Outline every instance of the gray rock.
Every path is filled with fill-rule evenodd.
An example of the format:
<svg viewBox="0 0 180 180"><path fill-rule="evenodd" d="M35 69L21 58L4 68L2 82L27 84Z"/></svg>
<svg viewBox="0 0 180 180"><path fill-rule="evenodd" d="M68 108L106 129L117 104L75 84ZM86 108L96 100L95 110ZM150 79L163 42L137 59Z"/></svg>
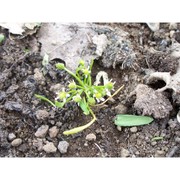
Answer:
<svg viewBox="0 0 180 180"><path fill-rule="evenodd" d="M13 101L7 101L4 105L4 106L6 110L10 110L13 111L11 110L18 111L22 111L23 105L21 103Z"/></svg>
<svg viewBox="0 0 180 180"><path fill-rule="evenodd" d="M49 117L49 113L45 110L37 110L36 113L36 118L39 120L43 120L48 118Z"/></svg>
<svg viewBox="0 0 180 180"><path fill-rule="evenodd" d="M127 112L127 107L124 105L120 103L121 104L118 104L115 108L116 115L117 114L126 114Z"/></svg>
<svg viewBox="0 0 180 180"><path fill-rule="evenodd" d="M44 138L46 135L48 131L49 127L48 125L41 125L43 126L39 127L35 134L36 137L40 138Z"/></svg>
<svg viewBox="0 0 180 180"><path fill-rule="evenodd" d="M0 91L0 101L4 100L6 97L6 93L4 91Z"/></svg>
<svg viewBox="0 0 180 180"><path fill-rule="evenodd" d="M22 145L22 139L20 138L16 138L18 139L14 139L11 143L12 146L16 147L20 145L21 143Z"/></svg>
<svg viewBox="0 0 180 180"><path fill-rule="evenodd" d="M46 84L45 83L45 79L42 72L37 68L35 68L34 71L35 75L34 73L34 78L36 81L38 83L42 85Z"/></svg>
<svg viewBox="0 0 180 180"><path fill-rule="evenodd" d="M8 139L9 141L13 141L16 137L17 136L13 133L9 133L8 135Z"/></svg>
<svg viewBox="0 0 180 180"><path fill-rule="evenodd" d="M137 127L134 127L130 128L130 131L133 133L137 132Z"/></svg>
<svg viewBox="0 0 180 180"><path fill-rule="evenodd" d="M155 153L155 157L164 157L166 152L162 150L157 150Z"/></svg>
<svg viewBox="0 0 180 180"><path fill-rule="evenodd" d="M118 131L122 131L122 127L121 126L117 126Z"/></svg>
<svg viewBox="0 0 180 180"><path fill-rule="evenodd" d="M121 150L121 157L127 157L131 154L130 153L127 149L123 148Z"/></svg>
<svg viewBox="0 0 180 180"><path fill-rule="evenodd" d="M47 142L47 144L43 146L43 150L47 153L54 153L58 150L57 149L52 142Z"/></svg>
<svg viewBox="0 0 180 180"><path fill-rule="evenodd" d="M34 147L35 146L38 150L38 151L42 151L43 149L43 139L37 138L38 139L34 139L32 142Z"/></svg>
<svg viewBox="0 0 180 180"><path fill-rule="evenodd" d="M8 94L12 94L20 87L18 85L12 85L7 89L6 93Z"/></svg>
<svg viewBox="0 0 180 180"><path fill-rule="evenodd" d="M92 133L91 133L87 135L85 139L89 141L95 141L96 139L96 135Z"/></svg>
<svg viewBox="0 0 180 180"><path fill-rule="evenodd" d="M60 130L56 127L58 126L54 126L50 128L49 131L49 136L52 138L56 137L59 131Z"/></svg>
<svg viewBox="0 0 180 180"><path fill-rule="evenodd" d="M66 154L69 146L69 143L66 141L60 141L58 145L58 149L60 152L60 153L64 154L65 152Z"/></svg>

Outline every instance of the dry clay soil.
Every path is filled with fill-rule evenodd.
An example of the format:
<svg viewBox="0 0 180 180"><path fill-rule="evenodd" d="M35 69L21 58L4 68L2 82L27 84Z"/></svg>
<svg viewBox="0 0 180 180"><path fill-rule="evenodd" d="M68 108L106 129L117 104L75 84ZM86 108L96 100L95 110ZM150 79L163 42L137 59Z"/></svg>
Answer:
<svg viewBox="0 0 180 180"><path fill-rule="evenodd" d="M42 58L40 54L41 45L38 42L38 36L35 34L21 38L9 36L8 30L0 28L0 32L6 36L5 40L0 46L0 156L3 157L179 157L180 153L180 126L177 120L176 115L178 111L178 105L174 103L171 97L171 91L165 91L164 94L171 103L173 108L168 117L161 119L156 119L148 125L140 126L134 128L128 127L122 127L119 131L113 122L113 118L119 113L136 114L138 113L134 107L135 96L128 99L128 95L135 89L138 84L145 84L144 80L145 70L152 69L163 72L169 68L172 73L176 72L177 64L173 65L170 60L162 64L159 57L153 56L146 51L152 47L161 52L166 57L168 47L172 45L172 40L168 23L160 24L161 33L152 32L145 23L137 23L129 24L113 23L108 25L114 28L118 27L129 33L129 39L132 43L133 48L136 53L136 60L123 69L120 63L116 65L116 69L112 67L108 68L103 67L101 59L95 61L92 75L94 79L96 74L102 70L107 72L110 79L116 82L115 89L124 84L123 90L114 97L114 101L107 102L105 107L94 109L98 120L89 128L80 133L70 136L62 135L63 131L86 123L92 118L84 115L76 104L72 103L67 104L63 109L53 109L50 105L35 98L34 93L41 94L53 99L54 95L51 91L52 87L58 83L66 86L71 77L63 71L58 71L54 68L58 60L51 61L46 76L41 72L42 68ZM41 148L51 141L57 149L59 141L65 141L70 144L66 153L62 153L58 150L53 153L48 153ZM35 134L38 128L43 125L48 125L49 128L56 126L59 130L57 137L50 137L48 132L44 138L37 138ZM7 137L12 133L23 141L20 144L14 147L11 139ZM163 80L150 85L151 88L156 89L163 87L165 85ZM174 31L174 38L179 42L179 23L177 27ZM86 136L92 132L96 138L91 141L87 141ZM162 139L155 141L151 140L155 137L162 137ZM38 44L38 48L34 50L33 43ZM39 117L36 112L43 112L44 114ZM40 80L36 75L40 73Z"/></svg>

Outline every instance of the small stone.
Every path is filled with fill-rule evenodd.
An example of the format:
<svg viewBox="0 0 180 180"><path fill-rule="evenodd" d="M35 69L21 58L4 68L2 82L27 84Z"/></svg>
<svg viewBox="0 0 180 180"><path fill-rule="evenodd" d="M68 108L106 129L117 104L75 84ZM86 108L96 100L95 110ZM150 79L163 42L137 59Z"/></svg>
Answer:
<svg viewBox="0 0 180 180"><path fill-rule="evenodd" d="M9 141L13 141L16 137L17 136L13 133L9 133L11 134L8 134L8 139Z"/></svg>
<svg viewBox="0 0 180 180"><path fill-rule="evenodd" d="M11 143L11 145L15 147L19 146L22 142L22 139L18 138L16 139L14 139Z"/></svg>
<svg viewBox="0 0 180 180"><path fill-rule="evenodd" d="M48 125L43 125L39 128L38 129L35 134L36 137L43 138L45 137L48 131L49 127Z"/></svg>
<svg viewBox="0 0 180 180"><path fill-rule="evenodd" d="M66 154L69 146L69 143L66 141L60 141L58 145L58 149L60 152L60 153L64 154L65 152Z"/></svg>
<svg viewBox="0 0 180 180"><path fill-rule="evenodd" d="M0 101L1 101L6 98L6 93L4 91L0 91Z"/></svg>
<svg viewBox="0 0 180 180"><path fill-rule="evenodd" d="M137 132L137 127L134 127L130 128L130 131L133 133Z"/></svg>
<svg viewBox="0 0 180 180"><path fill-rule="evenodd" d="M57 123L56 121L56 126L59 127L61 127L63 123L59 121Z"/></svg>
<svg viewBox="0 0 180 180"><path fill-rule="evenodd" d="M43 146L43 150L47 153L54 153L58 150L57 149L52 142L47 142L47 144Z"/></svg>
<svg viewBox="0 0 180 180"><path fill-rule="evenodd" d="M176 31L172 30L170 32L170 38L173 38L175 32Z"/></svg>
<svg viewBox="0 0 180 180"><path fill-rule="evenodd" d="M92 133L91 133L87 135L85 139L89 141L93 141L94 140L95 142L96 138L96 135Z"/></svg>
<svg viewBox="0 0 180 180"><path fill-rule="evenodd" d="M117 126L118 131L122 131L122 127L121 126Z"/></svg>
<svg viewBox="0 0 180 180"><path fill-rule="evenodd" d="M155 157L163 157L165 155L165 151L159 150L157 150L155 154Z"/></svg>
<svg viewBox="0 0 180 180"><path fill-rule="evenodd" d="M120 104L116 106L115 109L116 114L126 114L127 112L127 107L125 105L121 104Z"/></svg>
<svg viewBox="0 0 180 180"><path fill-rule="evenodd" d="M39 84L44 85L45 83L45 79L42 72L37 68L35 68L34 71L35 75L34 73L34 78Z"/></svg>
<svg viewBox="0 0 180 180"><path fill-rule="evenodd" d="M7 89L6 93L8 94L12 94L20 87L18 85L12 85Z"/></svg>
<svg viewBox="0 0 180 180"><path fill-rule="evenodd" d="M38 151L42 151L43 149L43 140L39 138L35 139L34 139L32 143L33 143L33 146L37 147Z"/></svg>
<svg viewBox="0 0 180 180"><path fill-rule="evenodd" d="M36 113L36 118L39 120L43 120L48 118L49 117L49 113L45 110L37 110Z"/></svg>
<svg viewBox="0 0 180 180"><path fill-rule="evenodd" d="M156 141L152 141L151 144L153 146L154 146L158 143Z"/></svg>
<svg viewBox="0 0 180 180"><path fill-rule="evenodd" d="M121 151L121 157L128 157L130 154L128 150L124 148L122 148Z"/></svg>
<svg viewBox="0 0 180 180"><path fill-rule="evenodd" d="M175 142L180 143L180 137L176 137L175 140Z"/></svg>
<svg viewBox="0 0 180 180"><path fill-rule="evenodd" d="M23 107L21 103L13 101L6 101L6 103L4 105L5 109L10 110L18 111L22 111L22 109Z"/></svg>
<svg viewBox="0 0 180 180"><path fill-rule="evenodd" d="M49 136L52 138L56 137L59 131L60 130L56 127L58 126L53 126L53 127L49 129Z"/></svg>

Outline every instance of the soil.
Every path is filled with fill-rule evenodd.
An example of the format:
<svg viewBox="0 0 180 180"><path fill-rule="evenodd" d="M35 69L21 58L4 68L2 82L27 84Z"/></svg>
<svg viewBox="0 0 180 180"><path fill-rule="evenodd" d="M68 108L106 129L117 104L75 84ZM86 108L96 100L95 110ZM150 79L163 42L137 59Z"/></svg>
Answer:
<svg viewBox="0 0 180 180"><path fill-rule="evenodd" d="M42 61L43 57L40 56L41 44L39 43L37 34L29 35L21 39L17 35L13 38L9 35L8 30L1 28L0 32L6 36L5 40L0 46L0 156L3 157L180 157L180 125L177 120L176 115L179 109L179 104L174 103L171 96L172 92L169 89L162 94L170 101L173 108L170 112L167 117L156 119L149 125L139 126L136 128L123 127L119 131L113 122L114 117L120 112L130 114L139 114L134 107L135 97L128 98L130 93L136 88L138 84L146 84L144 78L148 70L154 69L155 71L176 73L178 62L176 59L172 60L169 56L168 50L174 38L179 42L180 36L179 32L180 28L179 23L173 38L169 35L170 31L168 23L161 24L161 33L152 32L145 23L113 23L107 24L113 28L120 28L129 33L129 38L136 53L136 59L126 62L122 69L122 62L117 63L114 67L104 67L101 60L95 60L92 75L94 79L97 73L102 70L108 73L110 79L116 82L115 90L124 84L124 88L114 97L114 101L107 102L105 107L101 108L95 108L94 110L97 117L97 121L87 129L77 134L69 136L63 135L63 131L86 123L92 118L83 114L77 105L71 102L61 109L55 109L48 104L37 99L33 94L40 94L53 99L54 95L52 87L59 83L66 86L71 77L65 72L56 70L55 65L60 59L55 59L49 63L45 75L42 71ZM45 152L43 148L39 148L34 143L38 141L44 145L48 142L53 142L54 146L58 147L59 141L66 141L70 144L66 153L60 153L58 149L56 152L50 153ZM35 134L38 128L46 124L50 128L56 125L59 130L56 137L50 137L49 132L42 138L37 138ZM12 133L23 141L19 145L14 146L9 136ZM149 85L155 90L164 86L164 81ZM92 132L97 138L89 142L85 137ZM153 55L147 51L152 47L156 50L162 53ZM162 137L160 140L152 141L153 137ZM36 49L31 45L36 43ZM45 112L41 115L37 113Z"/></svg>

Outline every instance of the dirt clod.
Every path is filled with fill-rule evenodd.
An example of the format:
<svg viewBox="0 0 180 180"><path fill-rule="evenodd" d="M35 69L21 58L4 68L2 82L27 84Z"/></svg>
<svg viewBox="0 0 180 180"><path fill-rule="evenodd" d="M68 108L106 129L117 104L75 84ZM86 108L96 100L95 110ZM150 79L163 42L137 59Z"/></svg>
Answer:
<svg viewBox="0 0 180 180"><path fill-rule="evenodd" d="M43 146L43 150L47 153L54 153L58 150L57 149L52 142L47 142L47 144Z"/></svg>
<svg viewBox="0 0 180 180"><path fill-rule="evenodd" d="M59 131L60 130L56 127L58 126L54 126L50 128L49 131L49 135L51 138L55 138L57 135Z"/></svg>

